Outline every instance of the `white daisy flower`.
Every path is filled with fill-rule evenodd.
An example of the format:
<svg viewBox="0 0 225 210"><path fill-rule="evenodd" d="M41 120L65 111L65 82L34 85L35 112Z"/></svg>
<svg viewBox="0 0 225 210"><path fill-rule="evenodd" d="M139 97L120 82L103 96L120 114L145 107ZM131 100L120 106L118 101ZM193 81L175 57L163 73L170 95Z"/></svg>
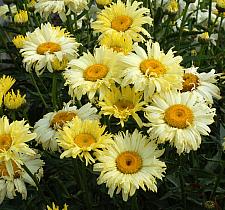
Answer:
<svg viewBox="0 0 225 210"><path fill-rule="evenodd" d="M210 72L206 73L207 72L199 73L197 71L198 67L196 67L192 66L192 67L185 70L185 73L183 77L183 85L182 92L190 91L198 95L198 97L202 98L209 104L213 104L213 98L219 99L221 98L220 93L220 89L214 84L217 82L216 78L218 75L219 74L215 74L215 70L213 68Z"/></svg>
<svg viewBox="0 0 225 210"><path fill-rule="evenodd" d="M58 149L58 145L56 141L56 136L58 132L58 130L63 128L64 124L69 121L70 121L77 116L78 117L83 120L88 119L93 120L97 120L100 118L97 114L97 109L93 107L90 103L88 103L84 105L80 108L78 110L76 106L70 106L70 102L66 104L65 104L62 110L60 110L56 112L51 112L43 116L43 118L39 120L39 121L35 123L34 130L37 135L36 141L41 144L42 144L42 147L46 150L48 149L52 151L57 151Z"/></svg>
<svg viewBox="0 0 225 210"><path fill-rule="evenodd" d="M65 29L61 29L60 27L54 27L49 23L45 24L41 24L41 28L36 28L34 32L26 34L26 39L22 48L20 51L23 58L23 63L25 64L27 72L31 72L33 67L38 75L42 74L46 67L50 72L53 72L52 64L57 58L60 62L64 59L70 60L75 57L76 57L79 44L75 40L75 38L72 38L69 33L65 32Z"/></svg>
<svg viewBox="0 0 225 210"><path fill-rule="evenodd" d="M122 191L122 196L124 201L128 201L128 196L133 196L138 188L142 188L144 191L149 190L156 192L157 190L157 183L156 179L162 179L163 175L165 171L166 167L165 163L157 159L163 154L164 150L157 150L157 145L146 136L144 136L136 130L131 134L127 133L120 133L114 136L115 144L110 145L97 156L97 158L100 163L95 163L93 170L100 172L97 183L101 184L105 183L107 188L109 188L108 193L112 198L115 190L116 190L116 195Z"/></svg>
<svg viewBox="0 0 225 210"><path fill-rule="evenodd" d="M33 180L24 169L21 165L17 164L13 161L11 160L7 160L9 161L0 161L0 203L2 203L5 197L12 199L16 196L16 192L20 193L22 197L22 199L26 199L27 198L27 194L26 183L27 183L33 186L36 186ZM43 176L43 170L42 165L43 167L44 163L40 158L40 155L36 154L34 156L30 156L22 154L21 156L21 153L19 157L21 161L26 167L27 167L32 174L36 176L39 181L42 176Z"/></svg>
<svg viewBox="0 0 225 210"><path fill-rule="evenodd" d="M147 53L143 48L139 46L134 46L134 50L135 52L123 57L122 60L128 67L121 73L124 77L122 82L122 86L125 86L129 84L133 84L136 91L144 91L144 96L145 100L149 100L155 91L159 92L171 89L178 89L182 87L182 80L183 70L179 63L183 60L181 56L174 56L174 53L171 48L166 54L162 51L160 49L159 43L155 42L154 44L150 41L146 42L147 49Z"/></svg>
<svg viewBox="0 0 225 210"><path fill-rule="evenodd" d="M178 154L185 152L189 153L191 149L192 150L196 150L200 147L201 141L201 135L208 135L211 129L207 126L214 122L215 110L214 108L209 108L205 102L198 99L197 95L191 92L186 92L182 93L169 91L154 95L152 99L153 103L145 109L145 116L149 121L146 126L150 127L148 131L149 135L153 138L157 138L158 143L163 143L169 141L170 144L175 146Z"/></svg>

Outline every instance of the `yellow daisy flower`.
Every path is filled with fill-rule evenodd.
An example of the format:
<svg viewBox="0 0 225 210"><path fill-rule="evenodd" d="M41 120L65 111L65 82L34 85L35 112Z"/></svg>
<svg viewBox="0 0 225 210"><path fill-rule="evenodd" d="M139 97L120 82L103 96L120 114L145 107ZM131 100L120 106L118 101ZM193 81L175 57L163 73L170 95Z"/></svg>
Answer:
<svg viewBox="0 0 225 210"><path fill-rule="evenodd" d="M18 158L20 160L21 164L19 164L11 160L4 161L0 161L0 204L2 203L5 197L12 199L16 196L16 192L17 193L21 194L23 200L27 198L27 192L26 183L27 183L33 186L37 186L36 185L31 177L27 173L23 168L21 165L26 165L26 166L32 174L36 176L37 180L40 180L43 175L43 170L42 165L43 167L44 163L40 158L40 155L36 154L32 156L27 155L23 154L20 154Z"/></svg>
<svg viewBox="0 0 225 210"><path fill-rule="evenodd" d="M218 75L219 74L215 74L215 70L213 68L210 72L206 73L207 72L199 73L197 71L198 67L193 67L195 66L192 67L185 70L185 74L183 76L183 86L181 91L184 92L190 91L198 95L198 97L202 98L209 104L213 104L213 98L220 99L221 99L220 93L220 89L213 83L216 83L217 82L216 78Z"/></svg>
<svg viewBox="0 0 225 210"><path fill-rule="evenodd" d="M12 159L16 161L20 161L17 158L17 157L19 153L23 153L29 155L34 155L35 153L26 143L30 141L36 137L36 133L31 133L29 129L30 127L24 120L18 121L13 121L10 125L8 118L4 115L0 120L0 160L6 160Z"/></svg>
<svg viewBox="0 0 225 210"><path fill-rule="evenodd" d="M60 158L69 157L76 158L78 157L83 161L84 158L87 165L95 162L92 152L94 152L97 154L100 150L104 148L109 144L114 143L111 139L111 135L106 133L105 132L105 126L101 126L99 121L95 120L86 120L82 121L82 120L78 118L74 118L71 122L67 123L63 128L63 130L59 130L58 134L58 142L59 146L63 148L64 152L61 154Z"/></svg>
<svg viewBox="0 0 225 210"><path fill-rule="evenodd" d="M17 90L17 94L16 95L12 89L12 91L7 93L4 97L4 105L5 105L7 109L17 109L23 105L23 104L27 102L26 101L25 99L26 95L21 96L20 92L21 91Z"/></svg>
<svg viewBox="0 0 225 210"><path fill-rule="evenodd" d="M104 35L100 41L100 45L103 46L107 46L105 47L113 49L113 51L120 53L122 53L126 55L130 53L133 49L133 44L132 39L128 38L126 38L117 33L112 33L112 35L108 34Z"/></svg>
<svg viewBox="0 0 225 210"><path fill-rule="evenodd" d="M56 112L51 112L44 115L42 119L35 123L34 128L34 132L38 134L37 135L36 141L41 144L42 144L43 149L47 150L48 149L52 151L56 151L59 149L56 141L56 137L59 129L62 129L65 124L70 121L74 118L77 117L83 120L88 119L92 120L96 120L100 118L97 114L97 109L93 107L92 107L91 103L88 103L84 105L78 109L77 108L76 106L70 106L70 102L66 104L65 104L63 108L60 110Z"/></svg>
<svg viewBox="0 0 225 210"><path fill-rule="evenodd" d="M152 18L150 18L149 13L149 9L145 8L140 8L141 2L133 1L132 3L128 0L126 4L125 4L120 0L118 0L117 3L114 3L108 7L106 7L97 15L97 19L96 21L92 23L92 27L96 32L100 32L103 33L99 38L101 41L102 36L106 34L111 34L115 32L125 37L126 38L130 38L134 41L135 41L139 42L144 40L144 37L140 34L143 34L149 37L150 37L150 35L142 26L142 25L147 24L152 25Z"/></svg>
<svg viewBox="0 0 225 210"><path fill-rule="evenodd" d="M142 121L136 112L143 110L143 106L147 104L147 103L143 101L141 102L143 94L144 93L138 92L140 93L135 93L134 89L129 87L129 86L122 88L121 89L113 85L110 89L105 92L103 97L101 101L98 103L101 107L101 114L113 116L120 119L120 123L122 127L124 127L124 123L128 120L129 116L132 116L141 128L143 124Z"/></svg>
<svg viewBox="0 0 225 210"><path fill-rule="evenodd" d="M153 138L158 139L158 143L163 143L169 141L170 144L175 146L178 154L185 152L189 153L192 150L196 150L200 147L201 141L201 135L208 135L211 129L207 126L214 122L215 110L214 108L209 108L205 102L198 99L197 95L191 92L186 92L182 93L169 91L154 95L152 99L153 103L145 109L145 116L149 121L146 126L150 127L148 131L149 135Z"/></svg>
<svg viewBox="0 0 225 210"><path fill-rule="evenodd" d="M146 191L146 189L155 192L157 191L157 185L156 179L162 179L163 175L165 171L166 167L165 163L157 159L163 154L164 150L157 150L157 145L146 136L144 136L136 130L131 134L127 133L120 133L114 136L115 144L109 146L104 150L98 154L97 159L100 163L94 164L93 170L100 172L97 183L100 184L106 183L106 187L109 187L108 193L112 198L115 190L117 195L122 190L122 196L124 201L128 201L128 196L133 196L139 187Z"/></svg>
<svg viewBox="0 0 225 210"><path fill-rule="evenodd" d="M12 41L13 43L16 47L17 48L19 49L23 47L24 43L24 42L26 39L26 37L22 35L16 35L18 36L14 37Z"/></svg>
<svg viewBox="0 0 225 210"><path fill-rule="evenodd" d="M225 12L225 0L216 0L216 8L219 10L217 11L224 12Z"/></svg>
<svg viewBox="0 0 225 210"><path fill-rule="evenodd" d="M103 7L112 3L112 0L96 0L96 5L97 3L98 7Z"/></svg>
<svg viewBox="0 0 225 210"><path fill-rule="evenodd" d="M171 48L166 54L160 50L160 46L158 42L153 43L149 40L146 44L147 48L147 52L141 47L137 45L134 46L134 50L135 52L123 57L122 60L127 66L127 67L123 73L124 78L122 82L122 86L127 86L125 85L133 84L136 91L144 91L144 97L147 102L156 90L156 92L166 91L170 89L181 89L182 83L183 70L179 63L183 60L181 56L174 56L174 53Z"/></svg>
<svg viewBox="0 0 225 210"><path fill-rule="evenodd" d="M14 18L14 22L17 23L21 23L19 24L23 23L26 23L28 20L28 12L24 10L21 10L15 14Z"/></svg>
<svg viewBox="0 0 225 210"><path fill-rule="evenodd" d="M56 206L53 201L52 206L53 207L51 207L47 205L47 210L59 210L59 206ZM61 210L68 210L68 205L64 204L64 208Z"/></svg>
<svg viewBox="0 0 225 210"><path fill-rule="evenodd" d="M25 65L28 72L32 72L33 67L38 75L42 74L46 67L50 72L53 72L52 62L56 59L58 59L60 63L65 58L69 60L72 58L76 57L77 52L79 44L75 40L75 38L72 38L69 33L59 27L55 27L49 23L45 24L41 24L41 28L36 28L34 32L30 33L27 33L26 39L22 48L20 51L23 57L23 62ZM51 36L48 35L51 34Z"/></svg>
<svg viewBox="0 0 225 210"><path fill-rule="evenodd" d="M3 100L3 96L5 95L15 82L16 80L10 76L2 75L4 76L0 78L0 107L1 107Z"/></svg>
<svg viewBox="0 0 225 210"><path fill-rule="evenodd" d="M115 81L118 81L121 76L122 66L119 59L122 56L116 53L111 49L108 49L104 47L100 47L95 49L94 56L90 52L82 54L84 55L78 59L74 59L68 64L68 68L63 74L66 81L65 85L69 85L69 95L77 98L80 100L83 94L84 96L86 93L91 101L95 95L97 91L100 95L100 99L102 94L102 93L106 87L110 87L111 83Z"/></svg>

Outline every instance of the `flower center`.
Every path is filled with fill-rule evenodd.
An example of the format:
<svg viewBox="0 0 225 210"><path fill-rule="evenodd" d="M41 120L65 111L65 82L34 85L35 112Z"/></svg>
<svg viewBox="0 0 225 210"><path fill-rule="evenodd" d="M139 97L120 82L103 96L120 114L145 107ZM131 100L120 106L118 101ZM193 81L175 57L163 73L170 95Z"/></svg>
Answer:
<svg viewBox="0 0 225 210"><path fill-rule="evenodd" d="M108 67L106 65L100 64L95 64L90 66L86 69L85 69L84 73L83 77L84 75L85 80L92 81L96 81L96 80L104 78L107 75L108 71Z"/></svg>
<svg viewBox="0 0 225 210"><path fill-rule="evenodd" d="M43 55L48 52L49 53L54 54L52 53L57 52L61 50L61 46L59 44L52 42L47 42L40 44L37 48L37 50L36 50L38 54Z"/></svg>
<svg viewBox="0 0 225 210"><path fill-rule="evenodd" d="M8 134L4 134L0 135L0 152L1 152L5 151L9 149L12 143L12 139L10 135Z"/></svg>
<svg viewBox="0 0 225 210"><path fill-rule="evenodd" d="M156 76L154 77L161 75L165 73L166 71L165 67L158 61L154 59L145 59L147 60L143 60L140 64L140 68L141 72L150 76Z"/></svg>
<svg viewBox="0 0 225 210"><path fill-rule="evenodd" d="M199 78L195 75L191 73L185 73L183 77L183 87L182 92L190 91L194 89L198 86L199 80Z"/></svg>
<svg viewBox="0 0 225 210"><path fill-rule="evenodd" d="M5 162L2 162L0 165L0 176L9 176L9 174L6 167ZM14 173L14 178L18 178L20 175L21 170L17 165L15 162L12 162L13 169Z"/></svg>
<svg viewBox="0 0 225 210"><path fill-rule="evenodd" d="M133 103L130 102L130 101L123 99L122 99L118 101L114 104L119 110L129 109L133 109L134 107Z"/></svg>
<svg viewBox="0 0 225 210"><path fill-rule="evenodd" d="M142 167L142 159L140 155L136 152L130 151L125 151L127 152L122 152L116 159L116 164L117 168L121 173L128 174L133 174L138 172Z"/></svg>
<svg viewBox="0 0 225 210"><path fill-rule="evenodd" d="M70 121L77 116L76 113L69 111L62 111L64 112L60 112L54 115L53 119L52 119L50 124L51 126L52 127L57 129L58 128L63 128L64 124L69 121Z"/></svg>
<svg viewBox="0 0 225 210"><path fill-rule="evenodd" d="M96 142L94 137L90 134L82 133L84 134L80 134L76 136L74 140L75 144L76 144L81 148L86 148L90 146L92 144Z"/></svg>
<svg viewBox="0 0 225 210"><path fill-rule="evenodd" d="M127 30L131 25L133 21L130 17L125 15L120 15L122 16L118 16L113 19L111 23L111 27L116 30L119 31L123 32Z"/></svg>
<svg viewBox="0 0 225 210"><path fill-rule="evenodd" d="M189 126L193 121L193 113L191 109L184 105L180 104L176 104L171 106L167 109L166 108L164 119L165 121L169 126L181 129L183 129Z"/></svg>

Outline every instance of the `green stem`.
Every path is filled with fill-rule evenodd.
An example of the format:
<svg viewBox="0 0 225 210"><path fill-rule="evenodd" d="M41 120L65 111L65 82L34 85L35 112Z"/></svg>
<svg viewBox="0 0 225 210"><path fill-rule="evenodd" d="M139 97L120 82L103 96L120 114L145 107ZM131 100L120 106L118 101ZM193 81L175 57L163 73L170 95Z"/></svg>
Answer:
<svg viewBox="0 0 225 210"><path fill-rule="evenodd" d="M56 73L52 73L52 99L53 109L56 110L57 108L57 77Z"/></svg>
<svg viewBox="0 0 225 210"><path fill-rule="evenodd" d="M48 109L48 107L47 103L46 103L44 98L40 91L40 90L37 84L35 79L34 78L32 71L30 74L31 76L32 81L41 99L46 109Z"/></svg>
<svg viewBox="0 0 225 210"><path fill-rule="evenodd" d="M82 162L80 169L78 165L78 160L74 159L74 160L75 176L79 178L78 179L82 192L83 196L83 201L86 206L86 208L87 210L91 210L92 208L91 200L90 195L90 190L88 188L87 183L86 170L85 166L86 167L83 162Z"/></svg>
<svg viewBox="0 0 225 210"><path fill-rule="evenodd" d="M32 172L28 169L26 165L22 165L22 166L26 172L32 179L34 182L41 197L43 201L47 204L49 204L49 202L46 198L44 194L37 178L33 173L32 175Z"/></svg>
<svg viewBox="0 0 225 210"><path fill-rule="evenodd" d="M211 20L212 4L212 0L209 0L209 5L208 18L208 28L210 28Z"/></svg>
<svg viewBox="0 0 225 210"><path fill-rule="evenodd" d="M135 194L131 199L131 210L138 210L139 208L138 209L137 195L137 191Z"/></svg>

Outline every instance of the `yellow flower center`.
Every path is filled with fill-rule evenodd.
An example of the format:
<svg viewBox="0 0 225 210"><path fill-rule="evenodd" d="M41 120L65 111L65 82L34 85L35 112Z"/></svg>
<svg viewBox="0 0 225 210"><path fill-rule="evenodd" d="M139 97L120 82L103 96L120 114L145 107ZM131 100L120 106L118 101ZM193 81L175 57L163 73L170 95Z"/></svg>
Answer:
<svg viewBox="0 0 225 210"><path fill-rule="evenodd" d="M111 27L116 30L119 31L123 32L127 30L131 25L133 21L130 17L125 15L120 15L122 16L118 16L113 19L111 23Z"/></svg>
<svg viewBox="0 0 225 210"><path fill-rule="evenodd" d="M12 143L12 139L10 135L8 134L3 134L1 135L0 136L0 152L5 151L9 149Z"/></svg>
<svg viewBox="0 0 225 210"><path fill-rule="evenodd" d="M108 67L106 65L100 64L95 64L90 66L86 69L85 70L83 75L85 79L85 80L92 81L98 81L96 80L101 79L103 78L107 75L108 71Z"/></svg>
<svg viewBox="0 0 225 210"><path fill-rule="evenodd" d="M194 87L194 89L198 86L199 78L195 75L191 73L185 73L183 77L183 87L182 92L191 91Z"/></svg>
<svg viewBox="0 0 225 210"><path fill-rule="evenodd" d="M0 165L0 176L9 176L9 174L6 167L5 162L2 162ZM14 173L14 178L18 178L20 175L21 170L17 165L15 162L12 162L13 169Z"/></svg>
<svg viewBox="0 0 225 210"><path fill-rule="evenodd" d="M51 121L51 127L62 128L66 122L70 121L77 116L76 113L69 111L62 111L64 112L60 112L54 115L53 119Z"/></svg>
<svg viewBox="0 0 225 210"><path fill-rule="evenodd" d="M142 159L140 155L136 152L130 151L125 151L127 152L122 152L116 159L116 164L117 168L121 173L128 174L133 174L138 172L142 167Z"/></svg>
<svg viewBox="0 0 225 210"><path fill-rule="evenodd" d="M124 49L122 47L116 46L112 46L110 47L114 50L112 51L119 52L124 52Z"/></svg>
<svg viewBox="0 0 225 210"><path fill-rule="evenodd" d="M142 73L152 76L158 76L163 74L167 71L166 70L163 64L162 64L158 61L154 59L147 59L143 61L142 61L140 65L140 69Z"/></svg>
<svg viewBox="0 0 225 210"><path fill-rule="evenodd" d="M37 50L36 50L38 54L43 55L48 52L49 53L54 54L52 53L57 52L61 50L61 46L59 44L52 42L47 42L40 44L37 48Z"/></svg>
<svg viewBox="0 0 225 210"><path fill-rule="evenodd" d="M86 148L90 146L92 144L96 142L94 137L90 134L82 133L84 134L80 134L76 136L74 140L75 144L79 146L81 148Z"/></svg>
<svg viewBox="0 0 225 210"><path fill-rule="evenodd" d="M133 109L134 107L133 103L127 100L123 99L122 99L118 101L114 104L119 110L129 109Z"/></svg>
<svg viewBox="0 0 225 210"><path fill-rule="evenodd" d="M169 126L181 129L183 129L189 126L193 121L193 113L191 109L184 105L180 104L176 104L171 106L167 109L166 108L164 119L165 121Z"/></svg>

